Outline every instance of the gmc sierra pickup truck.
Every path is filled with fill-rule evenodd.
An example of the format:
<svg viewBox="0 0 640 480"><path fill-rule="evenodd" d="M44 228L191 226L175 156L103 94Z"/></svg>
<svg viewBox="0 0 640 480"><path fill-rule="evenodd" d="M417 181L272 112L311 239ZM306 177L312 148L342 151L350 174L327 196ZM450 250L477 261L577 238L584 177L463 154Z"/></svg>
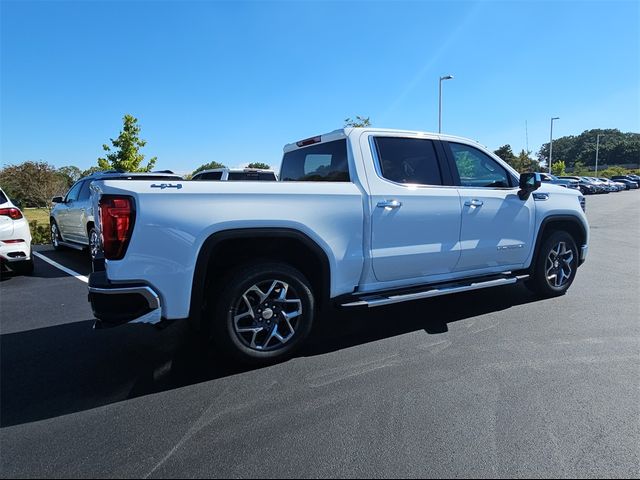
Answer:
<svg viewBox="0 0 640 480"><path fill-rule="evenodd" d="M285 145L278 182L232 182L95 180L91 188L105 258L96 258L89 282L89 295L98 328L126 323L160 324L168 320L187 319L197 333L240 360L251 363L269 362L290 355L308 336L318 311L330 304L346 307L372 307L526 281L527 285L543 297L565 294L587 254L589 232L583 195L573 190L541 182L538 173L519 173L478 143L458 137L419 132L362 128L347 128Z"/></svg>

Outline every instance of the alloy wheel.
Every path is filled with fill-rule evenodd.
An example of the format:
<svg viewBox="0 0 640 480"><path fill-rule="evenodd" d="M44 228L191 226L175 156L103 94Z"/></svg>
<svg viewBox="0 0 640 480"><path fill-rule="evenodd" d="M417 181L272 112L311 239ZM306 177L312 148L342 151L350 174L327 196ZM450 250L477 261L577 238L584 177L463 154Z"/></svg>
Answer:
<svg viewBox="0 0 640 480"><path fill-rule="evenodd" d="M56 223L52 223L51 226L51 241L54 247L58 247L59 245L59 237L58 228Z"/></svg>
<svg viewBox="0 0 640 480"><path fill-rule="evenodd" d="M256 283L246 290L235 303L233 311L233 326L235 334L245 346L257 351L273 351L282 348L292 340L296 333L302 318L303 311L301 299L293 287L286 282L276 279L272 279Z"/></svg>
<svg viewBox="0 0 640 480"><path fill-rule="evenodd" d="M571 248L568 248L566 242L560 241L550 251L546 260L545 271L546 279L550 286L557 288L562 287L569 282L573 271L572 265L574 258L574 253Z"/></svg>
<svg viewBox="0 0 640 480"><path fill-rule="evenodd" d="M100 240L96 230L91 228L89 242L90 250L90 254L92 259L95 259L98 254L100 251Z"/></svg>

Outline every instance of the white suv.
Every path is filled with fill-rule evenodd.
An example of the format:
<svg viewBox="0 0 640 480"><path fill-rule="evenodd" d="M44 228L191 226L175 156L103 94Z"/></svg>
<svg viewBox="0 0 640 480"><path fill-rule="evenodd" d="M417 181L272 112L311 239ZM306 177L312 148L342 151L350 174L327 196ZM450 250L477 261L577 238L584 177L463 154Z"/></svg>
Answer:
<svg viewBox="0 0 640 480"><path fill-rule="evenodd" d="M32 238L27 220L22 213L20 209L11 202L4 192L0 188L0 262L5 266L18 273L31 273L33 270L33 259L31 249L31 242Z"/></svg>

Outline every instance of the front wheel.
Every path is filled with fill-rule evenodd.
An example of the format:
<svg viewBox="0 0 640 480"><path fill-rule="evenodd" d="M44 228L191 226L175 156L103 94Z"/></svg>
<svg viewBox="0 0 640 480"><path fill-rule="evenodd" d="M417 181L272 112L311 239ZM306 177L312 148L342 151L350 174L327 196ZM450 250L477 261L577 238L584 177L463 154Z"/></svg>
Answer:
<svg viewBox="0 0 640 480"><path fill-rule="evenodd" d="M211 320L212 326L213 340L227 353L244 363L257 365L269 363L286 358L299 348L310 333L315 315L315 303L313 293L309 282L302 273L287 264L281 263L263 262L255 265L246 265L235 270L224 280ZM207 292L213 296L217 292Z"/></svg>
<svg viewBox="0 0 640 480"><path fill-rule="evenodd" d="M542 244L535 261L533 274L527 285L531 290L544 297L551 297L563 295L575 280L578 264L578 251L574 240L566 231L556 231L546 238Z"/></svg>

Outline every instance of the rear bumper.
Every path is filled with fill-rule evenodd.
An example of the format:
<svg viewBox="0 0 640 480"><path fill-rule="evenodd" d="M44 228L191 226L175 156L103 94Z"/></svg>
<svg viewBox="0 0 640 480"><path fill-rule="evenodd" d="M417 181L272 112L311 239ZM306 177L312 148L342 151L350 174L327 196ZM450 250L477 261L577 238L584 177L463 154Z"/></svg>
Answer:
<svg viewBox="0 0 640 480"><path fill-rule="evenodd" d="M8 243L4 241L0 241L0 262L7 263L27 261L31 259L31 251L30 242L24 241L13 243Z"/></svg>
<svg viewBox="0 0 640 480"><path fill-rule="evenodd" d="M156 325L162 321L160 295L150 286L142 283L120 284L114 284L109 281L104 270L89 274L89 301L97 321L94 328L100 328L116 326L128 323L142 323Z"/></svg>

